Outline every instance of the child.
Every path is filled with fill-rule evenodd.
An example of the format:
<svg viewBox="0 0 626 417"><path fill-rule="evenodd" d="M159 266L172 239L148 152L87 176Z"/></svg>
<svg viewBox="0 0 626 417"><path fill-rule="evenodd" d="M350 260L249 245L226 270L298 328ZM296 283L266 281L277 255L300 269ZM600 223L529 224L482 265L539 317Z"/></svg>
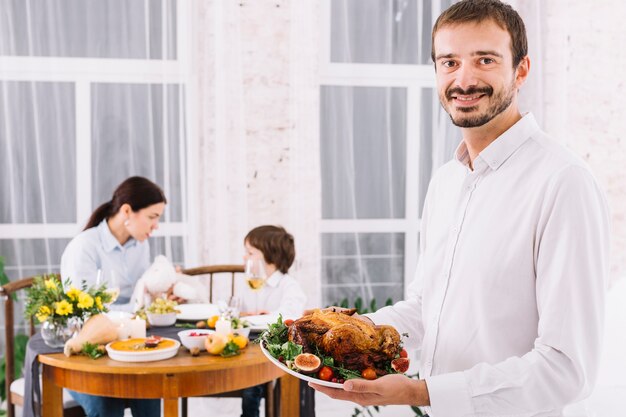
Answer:
<svg viewBox="0 0 626 417"><path fill-rule="evenodd" d="M299 318L302 314L304 305L306 301L306 297L300 285L295 279L288 275L288 271L293 263L295 256L294 238L283 227L267 225L252 229L244 239L244 263L251 259L259 259L264 261L267 278L262 288L258 290L253 290L248 287L237 293L241 296L241 315L274 314L282 314L283 318Z"/></svg>
<svg viewBox="0 0 626 417"><path fill-rule="evenodd" d="M306 300L306 296L300 285L295 279L288 275L288 271L293 263L295 256L294 238L283 227L266 225L252 229L244 239L245 252L244 257L244 263L249 259L261 259L265 262L265 266L267 278L262 288L258 290L247 288L240 292L242 300L242 315L261 314L282 314L284 318L299 318L302 314ZM244 389L242 399L242 417L258 417L260 400L263 396L264 385Z"/></svg>

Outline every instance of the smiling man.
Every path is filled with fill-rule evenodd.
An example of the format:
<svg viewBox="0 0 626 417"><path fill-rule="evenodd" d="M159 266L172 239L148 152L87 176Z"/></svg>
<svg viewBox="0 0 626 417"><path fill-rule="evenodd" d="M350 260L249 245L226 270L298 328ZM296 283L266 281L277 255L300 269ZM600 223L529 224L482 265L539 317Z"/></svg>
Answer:
<svg viewBox="0 0 626 417"><path fill-rule="evenodd" d="M399 331L410 335L406 343L421 350L420 381L400 375L385 375L374 381L348 380L342 390L311 385L334 398L349 400L364 405L406 404L424 406L432 417L491 416L560 416L565 406L590 394L597 375L602 336L605 285L608 277L609 219L605 196L584 162L543 133L530 113L522 114L518 107L518 93L530 71L524 22L511 7L497 0L464 0L453 5L439 17L433 29L432 53L440 102L464 137L453 159L438 170L429 187L422 218L419 261L415 280L407 299L368 316L376 324L393 324Z"/></svg>

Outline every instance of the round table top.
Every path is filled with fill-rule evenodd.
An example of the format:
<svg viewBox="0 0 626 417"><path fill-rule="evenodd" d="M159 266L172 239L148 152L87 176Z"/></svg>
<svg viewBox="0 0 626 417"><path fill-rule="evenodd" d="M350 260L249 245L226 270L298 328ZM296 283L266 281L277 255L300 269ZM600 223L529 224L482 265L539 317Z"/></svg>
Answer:
<svg viewBox="0 0 626 417"><path fill-rule="evenodd" d="M82 355L67 357L61 353L39 355L39 361L44 364L63 369L93 373L117 374L130 375L204 372L219 371L235 368L257 367L271 363L263 354L258 344L249 344L240 355L226 358L209 354L205 351L201 352L199 356L193 357L182 345L176 356L169 359L149 362L125 362L117 361L105 356L95 360ZM280 369L272 365L273 373L273 378L278 378L285 375Z"/></svg>

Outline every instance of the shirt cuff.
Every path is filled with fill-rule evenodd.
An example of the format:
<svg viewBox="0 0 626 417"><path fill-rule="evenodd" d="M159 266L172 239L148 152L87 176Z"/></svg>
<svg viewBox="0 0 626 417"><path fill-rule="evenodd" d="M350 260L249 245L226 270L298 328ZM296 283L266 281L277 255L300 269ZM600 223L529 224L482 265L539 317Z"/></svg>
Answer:
<svg viewBox="0 0 626 417"><path fill-rule="evenodd" d="M430 406L433 417L454 417L469 416L474 414L469 388L464 375L462 372L454 372L425 378L430 400Z"/></svg>

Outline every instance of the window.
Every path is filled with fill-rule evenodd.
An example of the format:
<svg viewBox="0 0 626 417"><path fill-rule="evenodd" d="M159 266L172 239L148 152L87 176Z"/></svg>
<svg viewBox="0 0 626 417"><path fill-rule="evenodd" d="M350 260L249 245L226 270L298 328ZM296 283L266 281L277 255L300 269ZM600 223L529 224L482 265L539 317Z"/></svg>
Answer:
<svg viewBox="0 0 626 417"><path fill-rule="evenodd" d="M394 302L404 298L406 285L412 278L417 261L420 217L428 184L434 169L450 158L459 136L447 133L450 124L439 106L430 56L431 25L442 9L449 6L450 1L393 0L384 2L369 0L326 0L325 5L325 35L322 58L320 119L322 182L322 300L325 305L333 304L347 298L351 306L359 297L367 307L374 298L378 307L391 298Z"/></svg>
<svg viewBox="0 0 626 417"><path fill-rule="evenodd" d="M176 29L188 26L188 5L174 0L139 2L131 0L102 0L93 2L14 0L3 0L0 18L0 196L0 255L5 257L7 274L12 279L48 272L58 272L61 255L68 241L81 230L94 208L111 198L112 191L125 177L142 174L162 186L169 201L157 237L151 240L152 255L163 253L176 263L183 264L187 255L186 244L187 205L186 192L188 181L186 111L188 44L185 33Z"/></svg>

